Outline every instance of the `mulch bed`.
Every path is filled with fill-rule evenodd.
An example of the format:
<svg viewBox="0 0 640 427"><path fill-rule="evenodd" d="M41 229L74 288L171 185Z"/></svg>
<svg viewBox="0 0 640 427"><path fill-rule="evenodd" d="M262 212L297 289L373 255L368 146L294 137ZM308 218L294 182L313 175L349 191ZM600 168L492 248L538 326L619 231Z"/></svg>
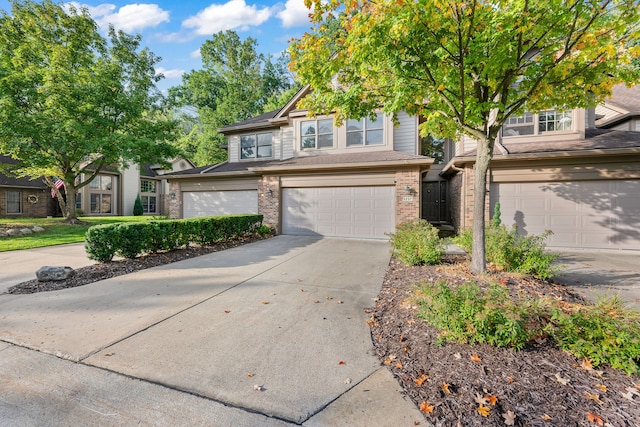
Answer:
<svg viewBox="0 0 640 427"><path fill-rule="evenodd" d="M126 259L97 264L77 269L69 279L61 281L45 281L41 282L36 279L20 283L8 289L7 294L26 294L64 289L80 286L98 281L141 270L195 257L240 246L270 237L271 236L253 235L209 246L190 246L170 251L146 255L133 259Z"/></svg>
<svg viewBox="0 0 640 427"><path fill-rule="evenodd" d="M489 345L468 345L452 343L441 346L434 345L439 331L417 318L417 306L413 305L412 298L418 283L433 283L444 278L449 284L464 283L472 278L467 262L459 257L447 257L445 265L408 267L392 258L375 307L371 309L372 318L370 322L375 350L378 356L401 384L405 394L426 411L424 424L442 426L640 426L640 377L627 377L624 372L608 368L595 370L569 354L558 349L547 340L537 342L521 351L497 348ZM581 302L582 298L563 285L494 271L491 276L494 281L508 285L511 295L541 295L572 303ZM512 424L507 424L504 415L510 411L516 416ZM478 411L481 402L490 411L484 417ZM475 279L479 286L488 286L488 281Z"/></svg>

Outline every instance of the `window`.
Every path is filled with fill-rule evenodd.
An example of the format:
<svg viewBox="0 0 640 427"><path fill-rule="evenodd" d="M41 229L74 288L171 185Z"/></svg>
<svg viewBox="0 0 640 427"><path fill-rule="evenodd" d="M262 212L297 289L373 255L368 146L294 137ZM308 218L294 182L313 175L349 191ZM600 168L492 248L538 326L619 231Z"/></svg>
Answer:
<svg viewBox="0 0 640 427"><path fill-rule="evenodd" d="M111 194L90 193L90 210L92 214L102 214L111 213Z"/></svg>
<svg viewBox="0 0 640 427"><path fill-rule="evenodd" d="M112 176L98 175L93 179L89 185L91 189L107 190L111 190L112 188Z"/></svg>
<svg viewBox="0 0 640 427"><path fill-rule="evenodd" d="M322 120L313 120L301 122L301 149L312 149L333 148L333 119L324 119Z"/></svg>
<svg viewBox="0 0 640 427"><path fill-rule="evenodd" d="M143 179L140 186L141 198L142 205L144 213L157 213L157 199L156 194L157 182L153 180L147 180Z"/></svg>
<svg viewBox="0 0 640 427"><path fill-rule="evenodd" d="M81 194L80 192L76 194L76 209L82 209L82 192Z"/></svg>
<svg viewBox="0 0 640 427"><path fill-rule="evenodd" d="M502 137L534 135L538 135L546 132L567 131L572 129L572 111L566 111L546 110L536 114L525 112L522 116L510 117L503 126L502 131Z"/></svg>
<svg viewBox="0 0 640 427"><path fill-rule="evenodd" d="M383 118L382 114L377 114L376 119L372 121L369 117L359 120L348 119L347 124L347 146L376 145L384 144L383 135Z"/></svg>
<svg viewBox="0 0 640 427"><path fill-rule="evenodd" d="M272 157L272 133L260 133L262 134L247 135L241 136L241 159L268 158Z"/></svg>
<svg viewBox="0 0 640 427"><path fill-rule="evenodd" d="M114 182L114 177L106 175L98 175L93 179L89 185L90 195L89 193L90 213L95 214L108 214L112 213L112 206Z"/></svg>
<svg viewBox="0 0 640 427"><path fill-rule="evenodd" d="M18 214L22 212L21 191L16 191L6 190L6 214Z"/></svg>

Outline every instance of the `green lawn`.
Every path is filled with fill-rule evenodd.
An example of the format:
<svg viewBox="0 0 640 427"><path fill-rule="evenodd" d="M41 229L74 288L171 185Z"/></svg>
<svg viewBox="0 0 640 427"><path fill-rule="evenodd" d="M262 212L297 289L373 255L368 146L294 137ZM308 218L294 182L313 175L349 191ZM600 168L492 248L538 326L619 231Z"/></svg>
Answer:
<svg viewBox="0 0 640 427"><path fill-rule="evenodd" d="M28 236L4 238L0 240L0 252L49 246L72 243L83 242L85 234L89 226L79 225L69 225L63 223L63 218L0 218L0 228L16 226L33 226L37 225L43 227L46 231ZM90 225L124 222L136 222L154 220L152 216L115 216L111 217L85 217L79 218L83 221L92 223Z"/></svg>

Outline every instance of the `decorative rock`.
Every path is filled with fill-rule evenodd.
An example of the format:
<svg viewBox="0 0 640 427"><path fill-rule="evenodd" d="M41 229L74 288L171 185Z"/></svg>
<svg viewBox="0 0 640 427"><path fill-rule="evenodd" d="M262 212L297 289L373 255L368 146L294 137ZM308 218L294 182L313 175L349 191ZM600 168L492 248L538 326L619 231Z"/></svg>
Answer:
<svg viewBox="0 0 640 427"><path fill-rule="evenodd" d="M33 226L32 229L33 232L36 233L44 232L46 230L42 227L38 226Z"/></svg>
<svg viewBox="0 0 640 427"><path fill-rule="evenodd" d="M74 274L74 270L70 267L66 266L65 267L55 266L43 266L36 272L36 276L39 281L58 281L65 280L70 277Z"/></svg>
<svg viewBox="0 0 640 427"><path fill-rule="evenodd" d="M5 232L1 231L0 231L0 238L5 238L10 236Z"/></svg>
<svg viewBox="0 0 640 427"><path fill-rule="evenodd" d="M8 230L7 230L6 234L13 237L21 236L23 234L17 229L10 229Z"/></svg>
<svg viewBox="0 0 640 427"><path fill-rule="evenodd" d="M29 235L33 234L33 231L31 229L27 228L22 228L24 229L20 229L20 231L22 234L23 235Z"/></svg>

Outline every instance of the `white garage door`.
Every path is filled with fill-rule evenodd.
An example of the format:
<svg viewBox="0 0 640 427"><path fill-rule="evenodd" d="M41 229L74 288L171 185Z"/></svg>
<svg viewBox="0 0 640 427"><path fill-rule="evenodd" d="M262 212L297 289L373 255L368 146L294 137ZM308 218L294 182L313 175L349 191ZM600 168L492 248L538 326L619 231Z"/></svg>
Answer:
<svg viewBox="0 0 640 427"><path fill-rule="evenodd" d="M258 213L258 199L256 190L247 190L245 191L219 191L197 192L183 192L183 210L184 218L230 214L237 214Z"/></svg>
<svg viewBox="0 0 640 427"><path fill-rule="evenodd" d="M491 184L491 206L500 201L503 224L515 224L526 234L540 234L549 229L554 233L547 241L549 246L581 248L640 249L640 180L611 181L582 181L551 183L509 183Z"/></svg>
<svg viewBox="0 0 640 427"><path fill-rule="evenodd" d="M297 235L317 235L341 237L374 238L389 238L384 234L395 231L394 187L388 186L382 187L342 187L320 188L285 188L283 192L283 233Z"/></svg>

